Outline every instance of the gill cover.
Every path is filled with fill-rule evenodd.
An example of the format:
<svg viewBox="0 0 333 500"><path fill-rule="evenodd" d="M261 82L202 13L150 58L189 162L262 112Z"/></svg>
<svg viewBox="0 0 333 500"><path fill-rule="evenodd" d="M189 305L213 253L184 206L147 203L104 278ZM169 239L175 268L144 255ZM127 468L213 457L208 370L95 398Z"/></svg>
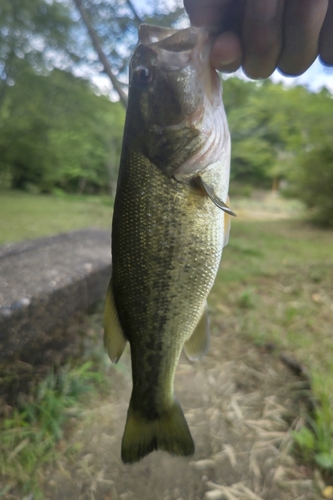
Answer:
<svg viewBox="0 0 333 500"><path fill-rule="evenodd" d="M138 139L135 145L141 148L143 154L167 175L172 176L180 182L189 183L193 177L204 171L207 166L218 161L229 161L230 143L228 128L221 97L221 83L218 74L209 64L209 53L213 37L206 28L191 27L183 30L178 30L142 25L139 31L139 44L133 55L130 66L130 97L129 107L131 115L129 126Z"/></svg>

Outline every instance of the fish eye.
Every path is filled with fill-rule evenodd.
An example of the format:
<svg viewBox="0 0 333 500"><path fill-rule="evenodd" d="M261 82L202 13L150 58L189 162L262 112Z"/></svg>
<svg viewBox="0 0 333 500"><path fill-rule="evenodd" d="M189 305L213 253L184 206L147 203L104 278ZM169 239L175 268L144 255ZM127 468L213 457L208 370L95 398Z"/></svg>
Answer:
<svg viewBox="0 0 333 500"><path fill-rule="evenodd" d="M133 77L135 82L140 85L142 86L147 85L151 83L153 79L153 70L146 67L140 66L134 73Z"/></svg>

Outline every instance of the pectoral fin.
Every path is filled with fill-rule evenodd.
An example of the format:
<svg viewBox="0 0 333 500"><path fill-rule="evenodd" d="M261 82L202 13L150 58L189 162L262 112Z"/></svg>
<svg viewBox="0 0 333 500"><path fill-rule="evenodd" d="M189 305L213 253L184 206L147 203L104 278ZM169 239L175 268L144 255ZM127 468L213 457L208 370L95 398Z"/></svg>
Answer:
<svg viewBox="0 0 333 500"><path fill-rule="evenodd" d="M204 180L199 176L198 178L198 182L199 182L206 193L216 206L224 211L230 215L236 217L237 215L219 198L215 193L213 188L207 184L206 184Z"/></svg>
<svg viewBox="0 0 333 500"><path fill-rule="evenodd" d="M224 216L224 232L223 247L224 247L228 244L229 240L230 229L231 225L231 218L229 214L227 212ZM227 199L227 204L229 204L229 196Z"/></svg>
<svg viewBox="0 0 333 500"><path fill-rule="evenodd" d="M120 324L119 319L114 300L112 288L112 283L110 282L107 295L104 312L104 344L110 358L113 363L117 363L121 356L125 348L127 340L124 335Z"/></svg>
<svg viewBox="0 0 333 500"><path fill-rule="evenodd" d="M207 351L209 346L210 330L208 312L207 304L206 304L202 315L197 325L190 338L185 342L184 346L184 350L186 355L189 359L193 361L198 359L204 355Z"/></svg>

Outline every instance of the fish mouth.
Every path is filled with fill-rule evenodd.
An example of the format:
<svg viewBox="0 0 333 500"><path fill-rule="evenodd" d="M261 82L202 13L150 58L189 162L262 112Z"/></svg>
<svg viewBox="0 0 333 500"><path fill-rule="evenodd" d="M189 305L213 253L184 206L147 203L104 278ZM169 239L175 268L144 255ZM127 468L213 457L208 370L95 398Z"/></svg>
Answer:
<svg viewBox="0 0 333 500"><path fill-rule="evenodd" d="M165 50L169 52L182 52L192 50L196 46L198 39L198 35L204 35L207 40L209 33L205 28L198 28L192 27L180 30L176 29L160 27L146 24L142 24L139 28L139 44L147 45L156 50Z"/></svg>
<svg viewBox="0 0 333 500"><path fill-rule="evenodd" d="M139 27L139 43L132 60L132 70L135 72L140 65L143 59L146 63L149 59L161 69L168 72L180 70L189 64L192 64L199 59L198 54L207 40L209 36L208 32L201 28L189 28L182 30L178 30L167 28L163 28L144 24ZM200 48L198 43L199 39L201 41Z"/></svg>
<svg viewBox="0 0 333 500"><path fill-rule="evenodd" d="M180 30L145 24L141 24L139 27L138 36L138 40L140 44L149 45L153 43L159 42L171 36Z"/></svg>

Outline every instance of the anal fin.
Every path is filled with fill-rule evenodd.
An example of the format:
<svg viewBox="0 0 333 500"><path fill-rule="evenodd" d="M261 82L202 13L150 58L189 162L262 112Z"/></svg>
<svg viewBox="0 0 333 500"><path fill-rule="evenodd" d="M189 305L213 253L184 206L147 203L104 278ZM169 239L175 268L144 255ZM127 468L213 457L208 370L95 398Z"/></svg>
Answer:
<svg viewBox="0 0 333 500"><path fill-rule="evenodd" d="M117 363L121 356L125 348L127 341L123 333L120 323L114 300L112 288L112 281L110 281L105 305L104 314L104 344L110 358L113 363Z"/></svg>
<svg viewBox="0 0 333 500"><path fill-rule="evenodd" d="M197 325L190 338L185 342L184 346L184 350L187 357L192 361L197 360L203 356L207 351L209 346L210 334L210 329L207 303L204 308L203 313Z"/></svg>

